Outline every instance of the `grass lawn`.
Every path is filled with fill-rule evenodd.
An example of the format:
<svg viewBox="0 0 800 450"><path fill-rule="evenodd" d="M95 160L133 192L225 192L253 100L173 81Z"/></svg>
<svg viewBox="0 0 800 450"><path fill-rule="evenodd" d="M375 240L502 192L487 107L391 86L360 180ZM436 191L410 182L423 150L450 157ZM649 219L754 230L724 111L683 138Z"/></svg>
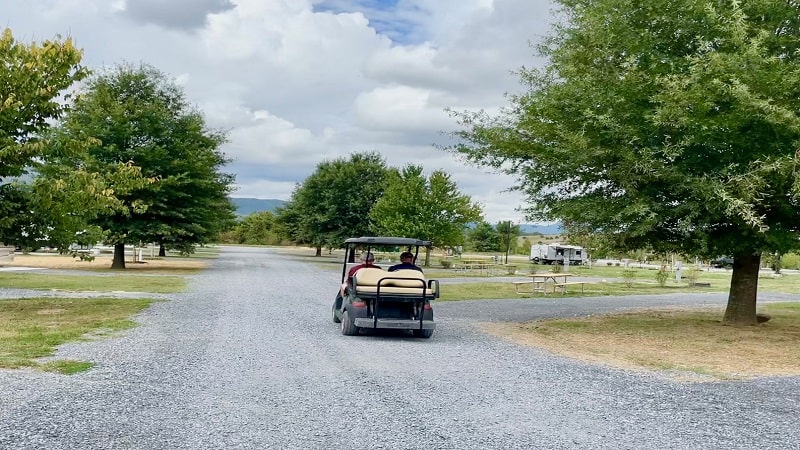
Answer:
<svg viewBox="0 0 800 450"><path fill-rule="evenodd" d="M60 344L106 336L135 326L132 316L148 307L155 300L144 298L46 298L0 299L0 367L9 369L26 368L69 374L80 372L92 367L92 362L64 360L48 360ZM174 293L184 291L188 285L185 278L179 275L196 273L207 265L198 258L189 259L168 257L149 260L145 263L127 263L127 270L110 270L110 258L98 258L94 261L81 261L64 255L49 255L43 256L15 255L14 265L92 272L83 274L42 273L38 271L14 271L0 272L0 287L78 292L137 292L145 296L149 293Z"/></svg>
<svg viewBox="0 0 800 450"><path fill-rule="evenodd" d="M664 371L675 379L689 381L734 380L765 376L800 376L800 303L764 304L758 309L773 316L771 320L756 326L736 327L722 325L722 309L694 310L652 310L578 318L536 321L522 324L490 323L482 325L486 332L526 345L536 346L558 354L627 369L654 369Z"/></svg>
<svg viewBox="0 0 800 450"><path fill-rule="evenodd" d="M93 366L89 362L65 360L55 360L41 363L38 359L52 356L57 346L69 342L89 339L88 335L94 337L104 336L136 326L130 317L143 310L153 302L149 299L81 298L58 299L54 298L28 298L22 299L0 301L0 368L36 368L42 370L70 374L85 370Z"/></svg>
<svg viewBox="0 0 800 450"><path fill-rule="evenodd" d="M31 272L0 272L0 287L9 288L55 290L71 291L116 292L122 291L129 292L172 293L184 291L187 285L186 280L182 277L171 275L135 275L115 271L113 276L62 275Z"/></svg>

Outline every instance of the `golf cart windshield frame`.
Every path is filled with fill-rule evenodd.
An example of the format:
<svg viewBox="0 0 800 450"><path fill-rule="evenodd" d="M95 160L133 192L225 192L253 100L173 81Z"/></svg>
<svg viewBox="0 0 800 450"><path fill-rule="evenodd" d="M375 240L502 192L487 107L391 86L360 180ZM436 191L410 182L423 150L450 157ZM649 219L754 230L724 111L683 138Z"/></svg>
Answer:
<svg viewBox="0 0 800 450"><path fill-rule="evenodd" d="M356 263L356 252L359 248L367 252L371 252L374 248L385 247L400 247L402 251L408 251L414 254L414 261L416 261L418 256L420 247L427 248L431 248L431 242L412 238L394 237L360 237L356 238L350 238L345 241L345 253L341 279L343 283L346 278L348 263Z"/></svg>

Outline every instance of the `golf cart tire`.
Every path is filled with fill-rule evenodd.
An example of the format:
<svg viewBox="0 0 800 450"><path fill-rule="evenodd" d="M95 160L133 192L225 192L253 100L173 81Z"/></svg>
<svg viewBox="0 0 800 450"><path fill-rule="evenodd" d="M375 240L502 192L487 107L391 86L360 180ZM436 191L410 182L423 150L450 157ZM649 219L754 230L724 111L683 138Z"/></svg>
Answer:
<svg viewBox="0 0 800 450"><path fill-rule="evenodd" d="M341 319L337 316L336 312L337 308L336 301L334 301L334 303L332 307L332 317L333 323L341 323Z"/></svg>
<svg viewBox="0 0 800 450"><path fill-rule="evenodd" d="M428 339L433 335L434 329L416 329L411 331L413 331L413 333L414 337Z"/></svg>
<svg viewBox="0 0 800 450"><path fill-rule="evenodd" d="M342 334L346 336L355 336L359 334L359 327L355 326L353 318L351 318L349 312L345 310L342 315L341 320L341 326Z"/></svg>

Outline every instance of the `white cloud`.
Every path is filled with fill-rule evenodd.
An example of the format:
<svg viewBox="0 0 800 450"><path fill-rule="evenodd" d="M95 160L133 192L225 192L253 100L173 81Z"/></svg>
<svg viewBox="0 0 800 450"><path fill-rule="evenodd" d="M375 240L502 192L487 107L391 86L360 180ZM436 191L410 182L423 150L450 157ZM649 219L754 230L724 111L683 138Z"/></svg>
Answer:
<svg viewBox="0 0 800 450"><path fill-rule="evenodd" d="M379 87L372 91L361 94L355 102L355 108L360 124L369 129L388 131L412 132L452 129L454 123L444 110L442 105L432 102L433 93L429 90L417 89L406 86Z"/></svg>
<svg viewBox="0 0 800 450"><path fill-rule="evenodd" d="M388 9L357 0L182 0L174 2L127 0L0 0L1 24L10 27L17 39L25 41L49 39L57 35L71 36L85 54L84 63L93 68L125 62L145 62L174 77L183 86L190 101L204 113L210 127L229 131L229 141L223 149L234 161L226 168L237 176L238 196L287 199L296 183L312 173L318 162L362 151L378 151L391 165L421 164L428 172L439 168L451 174L461 190L483 205L489 222L519 217L520 195L501 192L514 183L508 177L465 166L452 155L432 146L449 142L443 131L453 130L457 125L444 108L494 111L508 102L503 94L521 89L513 70L535 63L529 43L546 32L550 3L515 0L403 0Z"/></svg>

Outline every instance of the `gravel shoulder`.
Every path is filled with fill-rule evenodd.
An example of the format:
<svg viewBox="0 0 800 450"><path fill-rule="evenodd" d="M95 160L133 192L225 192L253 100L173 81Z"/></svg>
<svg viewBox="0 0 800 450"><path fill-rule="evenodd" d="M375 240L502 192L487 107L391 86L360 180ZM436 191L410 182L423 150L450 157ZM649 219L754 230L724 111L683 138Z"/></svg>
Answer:
<svg viewBox="0 0 800 450"><path fill-rule="evenodd" d="M484 334L477 325L485 320L518 321L561 315L580 315L662 304L705 304L723 302L725 296L518 299L499 301L440 302L435 305L438 329L430 341L390 333L353 337L342 336L329 314L339 275L268 249L226 247L208 270L190 277L190 292L168 296L135 318L141 325L115 338L67 345L60 349L57 357L94 361L97 367L74 377L26 371L0 371L0 448L19 449L278 449L496 449L776 449L793 448L800 439L795 415L800 408L800 378L770 378L741 382L680 383L659 374L613 369L553 355ZM790 297L767 297L763 301L783 301Z"/></svg>

